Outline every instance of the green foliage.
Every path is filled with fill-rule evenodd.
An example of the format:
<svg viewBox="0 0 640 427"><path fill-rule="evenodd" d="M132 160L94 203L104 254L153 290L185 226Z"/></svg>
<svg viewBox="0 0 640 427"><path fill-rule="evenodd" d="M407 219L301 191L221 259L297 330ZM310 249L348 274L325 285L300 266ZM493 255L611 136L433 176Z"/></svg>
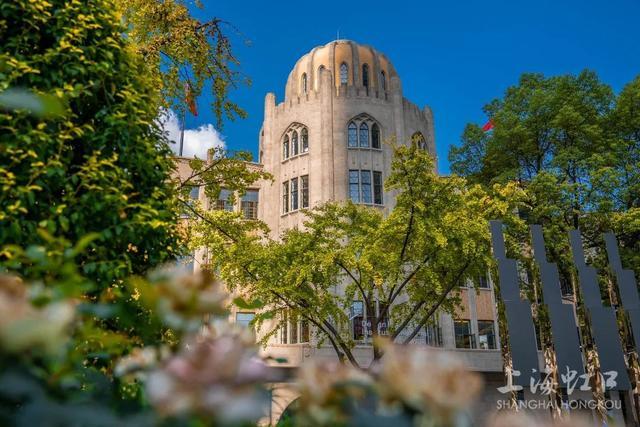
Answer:
<svg viewBox="0 0 640 427"><path fill-rule="evenodd" d="M637 256L639 231L637 222L640 190L640 77L629 83L617 97L608 85L602 83L594 72L584 71L577 76L569 75L546 77L539 74L523 74L518 85L507 89L503 97L486 105L484 109L495 125L493 132L485 133L475 124L468 124L462 137L462 145L451 149L449 156L453 171L485 186L515 181L527 192L520 214L529 223L538 223L544 226L551 259L559 263L564 277L568 278L570 267L567 230L579 227L582 231L588 248L602 247L601 233L612 229L620 239L625 266L640 272L640 260ZM593 260L603 264L603 257Z"/></svg>
<svg viewBox="0 0 640 427"><path fill-rule="evenodd" d="M8 244L25 247L34 245L48 247L43 232L75 243L89 234L95 237L88 250L76 257L82 273L104 290L131 274L141 273L152 266L172 258L178 249L174 227L177 217L172 205L172 187L168 184L172 166L166 141L153 123L158 113L158 98L153 77L148 77L147 67L133 52L124 39L113 4L107 0L85 1L18 1L3 5L1 10L0 35L5 47L0 62L0 90L26 88L33 93L53 97L65 106L61 116L45 118L32 115L27 109L0 111L0 244L3 263L16 255ZM29 264L10 265L28 278L34 273Z"/></svg>
<svg viewBox="0 0 640 427"><path fill-rule="evenodd" d="M375 313L376 300L392 309L373 318L371 330L374 337L383 318L389 316L389 331L394 338L400 336L408 343L439 309L453 311L459 300L456 288L467 281L475 281L486 273L491 261L487 219L502 218L511 223L519 222L511 214L519 196L514 186L497 187L487 192L478 185L469 186L464 179L457 177L441 177L434 173L432 157L414 145L408 147L397 144L386 189L397 194L396 205L386 217L380 210L351 203L329 203L307 212L308 218L303 229L289 229L277 241L258 237L230 246L221 273L229 288L265 304L254 320L259 327L275 317L282 322L284 311L315 326L321 341L328 340L340 355L356 364L351 351L355 343L349 329L349 315L353 299L364 301L369 313ZM262 339L266 341L271 335L267 332ZM374 345L375 356L379 357L378 348Z"/></svg>
<svg viewBox="0 0 640 427"><path fill-rule="evenodd" d="M195 4L182 0L117 0L129 28L128 35L137 51L150 66L150 70L161 83L163 106L184 112L188 84L194 98L207 86L211 93L213 101L211 106L217 118L216 126L221 129L224 119L244 118L246 114L239 106L229 100L229 90L242 83L250 83L236 69L238 62L232 51L231 42L225 30L234 30L232 26L218 18L205 21L198 20L190 12L187 6Z"/></svg>

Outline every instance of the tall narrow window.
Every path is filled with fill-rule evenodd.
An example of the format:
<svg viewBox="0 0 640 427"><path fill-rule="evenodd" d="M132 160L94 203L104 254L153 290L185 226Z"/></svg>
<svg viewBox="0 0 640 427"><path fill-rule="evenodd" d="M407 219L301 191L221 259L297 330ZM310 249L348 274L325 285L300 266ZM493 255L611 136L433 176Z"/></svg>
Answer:
<svg viewBox="0 0 640 427"><path fill-rule="evenodd" d="M372 193L371 170L361 170L361 199L363 203L368 204L372 204Z"/></svg>
<svg viewBox="0 0 640 427"><path fill-rule="evenodd" d="M301 320L300 325L300 342L302 343L306 343L310 342L310 329L308 320Z"/></svg>
<svg viewBox="0 0 640 427"><path fill-rule="evenodd" d="M308 208L309 206L309 184L308 175L305 175L300 178L301 182L301 207L304 208Z"/></svg>
<svg viewBox="0 0 640 427"><path fill-rule="evenodd" d="M303 72L301 80L302 93L307 93L308 86L307 81L307 74Z"/></svg>
<svg viewBox="0 0 640 427"><path fill-rule="evenodd" d="M359 137L359 146L362 147L369 147L369 129L367 124L363 122L360 126Z"/></svg>
<svg viewBox="0 0 640 427"><path fill-rule="evenodd" d="M290 313L290 321L289 319L290 327L290 337L289 344L297 344L298 342L298 328L297 315L292 313L291 315Z"/></svg>
<svg viewBox="0 0 640 427"><path fill-rule="evenodd" d="M369 69L368 64L363 64L362 69L362 82L364 87L368 88L369 86Z"/></svg>
<svg viewBox="0 0 640 427"><path fill-rule="evenodd" d="M371 131L371 140L372 148L379 149L381 148L380 141L380 130L378 125L374 123L372 126Z"/></svg>
<svg viewBox="0 0 640 427"><path fill-rule="evenodd" d="M282 316L281 338L280 343L283 344L288 344L288 316L288 312L286 311L285 310Z"/></svg>
<svg viewBox="0 0 640 427"><path fill-rule="evenodd" d="M309 143L308 132L306 128L303 128L301 132L301 143L302 147L301 148L301 152L304 153L308 152L309 148Z"/></svg>
<svg viewBox="0 0 640 427"><path fill-rule="evenodd" d="M357 147L358 145L358 133L356 124L354 122L350 122L348 126L348 146L351 147Z"/></svg>
<svg viewBox="0 0 640 427"><path fill-rule="evenodd" d="M282 155L284 160L288 159L289 155L289 139L288 135L285 135L283 143L283 153Z"/></svg>
<svg viewBox="0 0 640 427"><path fill-rule="evenodd" d="M293 131L291 139L291 156L295 156L299 154L298 134L297 131Z"/></svg>
<svg viewBox="0 0 640 427"><path fill-rule="evenodd" d="M343 84L347 84L348 82L348 66L347 64L343 62L340 66L340 83Z"/></svg>
<svg viewBox="0 0 640 427"><path fill-rule="evenodd" d="M380 85L382 90L385 91L386 91L387 87L386 86L386 75L384 71L381 71L380 78Z"/></svg>
<svg viewBox="0 0 640 427"><path fill-rule="evenodd" d="M241 197L241 208L244 218L249 219L257 219L258 202L258 198L259 192L256 190L247 190L245 194Z"/></svg>
<svg viewBox="0 0 640 427"><path fill-rule="evenodd" d="M283 183L282 208L283 213L288 213L289 211L289 185L288 181Z"/></svg>
<svg viewBox="0 0 640 427"><path fill-rule="evenodd" d="M383 190L382 177L382 173L378 171L373 171L373 184L374 200L374 204L383 205Z"/></svg>
<svg viewBox="0 0 640 427"><path fill-rule="evenodd" d="M291 210L293 211L297 210L299 206L298 201L298 178L293 178L291 181L291 188L290 186L291 194Z"/></svg>
<svg viewBox="0 0 640 427"><path fill-rule="evenodd" d="M358 203L360 202L359 179L359 170L349 170L349 192L350 198L353 202Z"/></svg>
<svg viewBox="0 0 640 427"><path fill-rule="evenodd" d="M352 324L353 340L360 340L364 339L364 306L363 301L356 300L352 302L350 317L352 320Z"/></svg>
<svg viewBox="0 0 640 427"><path fill-rule="evenodd" d="M325 69L324 65L320 65L318 68L316 79L316 90L320 90L319 89L321 83L322 73L323 72L321 71Z"/></svg>

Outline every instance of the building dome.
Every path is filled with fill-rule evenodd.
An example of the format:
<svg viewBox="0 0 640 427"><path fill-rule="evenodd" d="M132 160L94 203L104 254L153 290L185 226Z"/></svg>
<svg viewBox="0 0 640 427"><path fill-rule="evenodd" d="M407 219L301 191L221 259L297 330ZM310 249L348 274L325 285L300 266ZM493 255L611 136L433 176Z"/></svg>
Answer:
<svg viewBox="0 0 640 427"><path fill-rule="evenodd" d="M323 68L331 73L333 83L338 89L342 86L352 86L363 88L383 94L389 91L393 81L397 79L397 74L393 66L386 56L368 45L362 45L349 40L336 40L313 49L298 60L288 77L285 93L286 98L301 96L312 91L319 91L321 82L320 73Z"/></svg>

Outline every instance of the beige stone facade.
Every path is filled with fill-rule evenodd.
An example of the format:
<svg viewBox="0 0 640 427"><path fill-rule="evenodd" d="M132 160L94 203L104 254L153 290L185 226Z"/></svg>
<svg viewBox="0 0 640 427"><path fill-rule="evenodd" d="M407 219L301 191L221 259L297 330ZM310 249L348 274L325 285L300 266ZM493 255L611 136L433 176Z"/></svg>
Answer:
<svg viewBox="0 0 640 427"><path fill-rule="evenodd" d="M287 81L284 101L277 103L273 93L266 94L264 120L259 137L260 164L275 177L274 183L265 183L261 188L260 218L266 222L275 237L288 228L301 225L304 216L296 208L283 209L284 186L297 178L308 176L309 207L333 200L347 200L349 196L349 170L380 172L383 180L388 176L392 154L391 149L385 142L393 139L408 144L413 135L423 140L426 148L435 156L435 148L432 111L427 107L421 109L403 96L400 80L388 59L371 47L359 45L351 41L339 40L314 49L298 61L291 72ZM291 130L297 132L300 145L302 128L308 133L308 150L303 153L301 147L293 155ZM395 204L393 194L383 194L382 203L375 203L372 195L370 204L387 210ZM357 147L349 147L349 126L352 122L356 126ZM374 147L374 124L378 130L379 148ZM288 157L283 151L287 139L290 145ZM360 138L366 131L369 141L365 144ZM361 132L363 123L367 128Z"/></svg>

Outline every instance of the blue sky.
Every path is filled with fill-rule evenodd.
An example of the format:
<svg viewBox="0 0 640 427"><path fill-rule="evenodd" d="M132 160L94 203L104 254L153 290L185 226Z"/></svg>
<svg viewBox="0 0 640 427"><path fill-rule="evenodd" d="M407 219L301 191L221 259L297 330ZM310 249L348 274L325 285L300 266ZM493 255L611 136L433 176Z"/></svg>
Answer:
<svg viewBox="0 0 640 427"><path fill-rule="evenodd" d="M233 36L237 56L242 64L241 69L252 81L252 85L235 90L231 97L249 113L248 119L225 123L221 132L229 149L257 152L257 136L263 117L264 95L274 91L279 103L283 98L286 78L298 58L315 47L335 39L339 29L340 37L371 45L389 56L401 78L405 97L420 106L428 105L434 110L436 139L440 173L448 173L447 155L450 145L458 144L465 124L470 122L485 123L482 106L502 94L507 87L516 83L522 72L541 72L547 75L576 73L585 68L593 69L617 91L640 73L640 0L472 1L407 2L399 1L334 1L204 1L204 10L193 11L201 17L219 17L232 23L244 36ZM198 100L200 116L187 118L187 128L195 128L214 121L206 95Z"/></svg>

